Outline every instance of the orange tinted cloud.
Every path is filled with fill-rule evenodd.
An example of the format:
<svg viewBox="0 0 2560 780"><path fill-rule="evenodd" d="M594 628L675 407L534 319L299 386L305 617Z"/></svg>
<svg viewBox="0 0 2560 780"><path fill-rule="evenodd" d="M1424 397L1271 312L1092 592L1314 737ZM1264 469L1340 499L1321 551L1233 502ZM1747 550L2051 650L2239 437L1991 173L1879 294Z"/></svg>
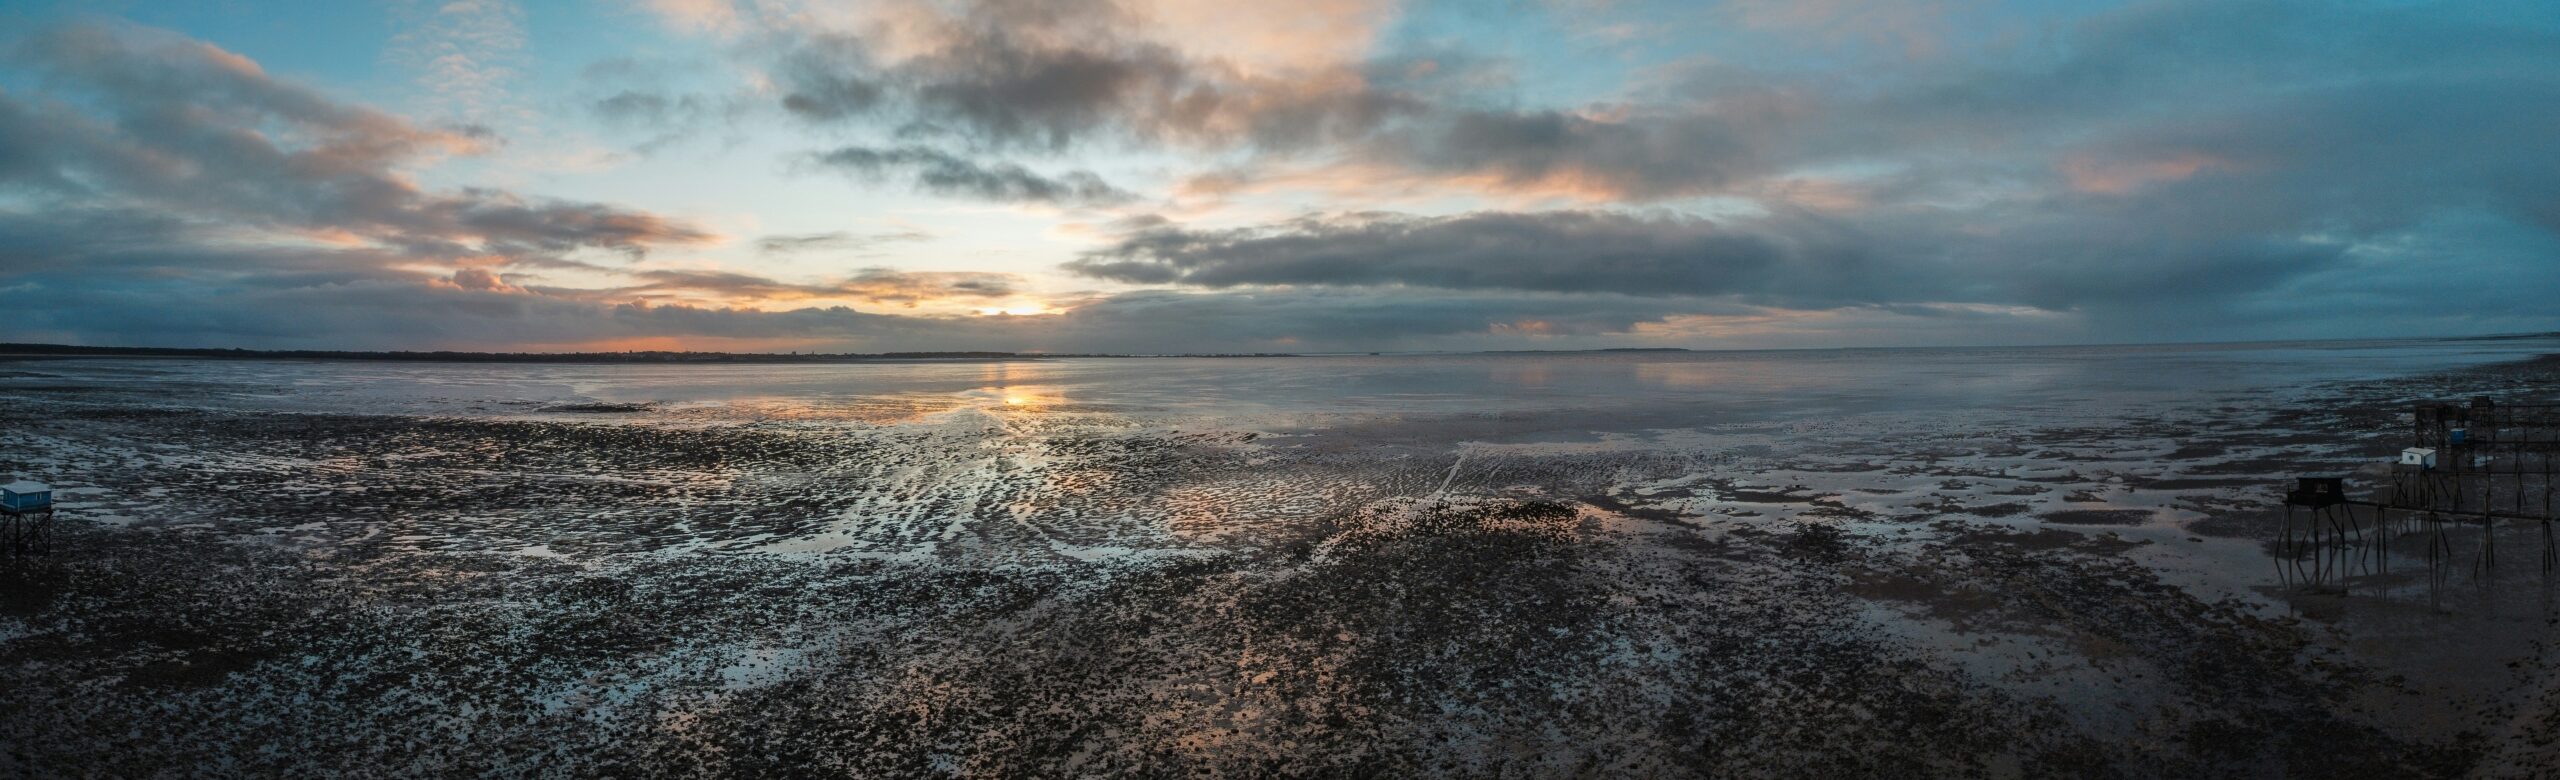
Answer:
<svg viewBox="0 0 2560 780"><path fill-rule="evenodd" d="M2199 152L2183 152L2164 157L2132 160L2109 160L2086 155L2074 156L2063 161L2060 167L2073 189L2084 193L2118 195L2142 189L2155 184L2185 180L2207 169L2228 167L2229 161Z"/></svg>
<svg viewBox="0 0 2560 780"><path fill-rule="evenodd" d="M1461 198L1508 207L1556 204L1606 204L1641 198L1649 192L1642 186L1612 173L1579 166L1559 165L1535 171L1481 169L1446 171L1422 170L1394 162L1349 161L1294 167L1272 167L1252 170L1230 169L1195 175L1176 184L1177 197L1210 200L1255 194L1304 193L1321 196L1331 202L1378 206Z"/></svg>
<svg viewBox="0 0 2560 780"><path fill-rule="evenodd" d="M1156 22L1159 37L1198 56L1222 59L1251 74L1330 68L1357 63L1369 54L1381 29L1397 13L1394 0L1299 0L1295 2L1238 3L1215 0L1145 0L1137 4L1142 14Z"/></svg>

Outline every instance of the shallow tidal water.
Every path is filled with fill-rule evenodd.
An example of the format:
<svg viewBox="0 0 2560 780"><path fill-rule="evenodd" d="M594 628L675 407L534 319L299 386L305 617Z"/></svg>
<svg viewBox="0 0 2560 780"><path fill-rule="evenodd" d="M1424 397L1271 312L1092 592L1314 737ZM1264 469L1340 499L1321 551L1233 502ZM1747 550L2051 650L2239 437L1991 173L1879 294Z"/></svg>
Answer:
<svg viewBox="0 0 2560 780"><path fill-rule="evenodd" d="M2498 530L2508 563L2478 567L2479 530L2451 533L2457 564L2428 569L2414 544L2342 547L2312 561L2277 550L2277 493L2294 474L2364 474L2405 443L2409 403L2483 396L2550 401L2556 339L2512 339L2024 349L1553 353L780 365L619 366L80 359L0 361L0 469L56 484L64 506L54 549L0 568L0 713L20 735L0 767L40 773L410 772L1319 775L2392 775L2533 774L2554 759L2553 576L2534 567L2536 528Z"/></svg>

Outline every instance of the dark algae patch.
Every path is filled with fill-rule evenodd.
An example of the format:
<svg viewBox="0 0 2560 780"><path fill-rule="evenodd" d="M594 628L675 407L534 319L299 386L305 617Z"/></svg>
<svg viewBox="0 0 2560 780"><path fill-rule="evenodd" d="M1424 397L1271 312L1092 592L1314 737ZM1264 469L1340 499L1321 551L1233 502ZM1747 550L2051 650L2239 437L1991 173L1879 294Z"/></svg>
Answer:
<svg viewBox="0 0 2560 780"><path fill-rule="evenodd" d="M647 403L591 402L553 405L541 407L540 411L563 413L608 414L621 414L645 412L655 408L655 404Z"/></svg>
<svg viewBox="0 0 2560 780"><path fill-rule="evenodd" d="M2150 520L2154 513L2147 510L2064 510L2045 513L2037 517L2046 522L2067 525L2123 526L2140 525Z"/></svg>

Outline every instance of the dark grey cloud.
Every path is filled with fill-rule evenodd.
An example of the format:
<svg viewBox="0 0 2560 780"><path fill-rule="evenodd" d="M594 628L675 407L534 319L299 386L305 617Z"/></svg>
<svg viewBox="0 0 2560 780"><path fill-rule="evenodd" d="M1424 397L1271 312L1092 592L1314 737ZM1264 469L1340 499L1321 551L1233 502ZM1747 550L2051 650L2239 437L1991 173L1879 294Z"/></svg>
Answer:
<svg viewBox="0 0 2560 780"><path fill-rule="evenodd" d="M837 231L820 233L768 235L757 239L756 244L760 252L768 254L783 254L810 251L850 251L857 252L889 244L928 241L936 238L933 234L918 230L898 230L865 234Z"/></svg>
<svg viewBox="0 0 2560 780"><path fill-rule="evenodd" d="M366 306L440 339L555 332L559 341L653 335L819 338L906 348L1155 350L1423 346L1530 333L1597 340L1697 313L1943 324L1953 341L2029 322L2052 340L2354 335L2551 328L2560 280L2560 68L2560 21L2533 4L2177 0L2130 3L1891 68L1837 70L1831 58L1695 64L1655 72L1622 92L1541 105L1517 93L1518 64L1433 42L1333 72L1248 70L1174 49L1115 3L960 1L909 47L876 47L877 31L773 32L749 41L774 90L752 98L834 145L793 161L952 197L1089 206L1143 200L1079 167L1078 155L1139 149L1186 158L1208 190L1297 185L1478 187L1542 210L1451 215L1331 214L1239 228L1136 217L1113 222L1114 239L1069 266L1090 278L1182 288L1095 296L1060 316L950 320L825 309L767 312L652 303L742 295L899 301L1011 291L1012 280L878 274L815 281L590 265L564 254L582 248L637 250L704 240L701 229L643 212L486 190L422 191L390 170L496 142L482 130L420 126L282 82L203 44L97 27L45 33L12 54L39 90L0 94L0 188L21 199L0 226L0 285L35 284L101 312L150 310L127 321L49 308L49 327L133 336L147 323L282 340L290 328L254 329L261 311L348 312L325 327L391 340L351 317ZM633 70L596 83L591 109L632 129L717 125L736 104L678 76ZM357 248L248 247L216 225L360 240ZM587 274L649 270L608 291L548 288L537 274L573 268ZM769 236L764 251L860 251L864 235ZM423 258L449 263L434 285L407 269ZM113 268L138 281L109 284L73 272ZM436 320L472 312L504 326ZM2053 330L2057 312L2086 331Z"/></svg>
<svg viewBox="0 0 2560 780"><path fill-rule="evenodd" d="M28 304L13 309L26 317L12 322L12 328L32 329L41 324L56 325L69 335L185 316L219 292L240 287L294 287L323 290L354 284L395 281L416 286L418 277L396 268L404 258L380 249L326 249L303 246L244 246L202 226L152 211L108 208L80 208L32 214L0 209L0 289L12 289ZM273 329L293 329L296 312L285 310L244 311L237 316L264 318Z"/></svg>
<svg viewBox="0 0 2560 780"><path fill-rule="evenodd" d="M877 181L896 176L907 178L917 189L934 194L1001 202L1038 203L1068 206L1101 206L1125 203L1137 199L1134 194L1113 186L1090 171L1072 171L1054 176L1043 175L1011 162L982 163L928 147L910 146L882 149L850 146L812 155L807 161L812 165Z"/></svg>
<svg viewBox="0 0 2560 780"><path fill-rule="evenodd" d="M49 29L19 42L9 56L39 78L45 93L25 96L0 94L0 184L75 204L145 206L196 218L365 239L424 255L545 254L592 247L638 253L656 246L702 243L710 234L676 219L604 204L534 199L495 189L426 192L395 171L399 165L440 155L470 153L495 141L484 130L428 128L270 77L253 62L200 42L148 29L88 23Z"/></svg>
<svg viewBox="0 0 2560 780"><path fill-rule="evenodd" d="M766 101L737 93L712 77L729 72L726 65L716 62L646 57L614 57L583 67L577 81L579 101L608 131L634 140L633 151L646 155L705 136L725 137L734 142L743 140L742 131Z"/></svg>
<svg viewBox="0 0 2560 780"><path fill-rule="evenodd" d="M819 306L774 311L685 303L687 295L749 294L777 303L799 298L1003 297L1014 280L1000 275L866 270L841 280L797 285L750 274L665 270L638 272L639 287L605 291L545 287L524 275L468 266L435 283L422 283L399 255L381 250L223 246L177 223L107 238L84 229L137 216L102 212L83 222L0 215L0 289L42 288L13 309L11 337L94 344L358 348L500 348L522 344L561 346L657 337L806 343L820 348L862 350L960 349L1151 352L1416 348L1447 345L1447 338L1483 337L1489 346L1521 333L1561 338L1606 336L1697 308L1672 299L1605 296L1597 307L1590 296L1465 293L1425 298L1351 290L1262 290L1201 294L1167 291L1136 291L1079 300L1070 312L1040 316L934 317Z"/></svg>
<svg viewBox="0 0 2560 780"><path fill-rule="evenodd" d="M357 348L563 346L637 338L729 339L850 350L963 349L1149 352L1564 347L1624 344L1637 329L1704 315L1784 320L1805 315L1811 304L1777 305L1743 296L1699 297L1498 289L1419 291L1404 287L1242 285L1215 291L1138 290L1073 301L1063 314L1020 317L929 317L824 306L768 311L683 302L749 293L779 303L798 298L999 297L1011 279L872 270L836 280L795 284L750 274L662 270L635 278L639 286L607 291L545 287L525 274L462 267L437 284L422 284L401 255L383 250L231 245L207 239L201 226L124 211L44 216L0 215L0 288L44 291L17 299L10 332L17 338L87 343ZM2363 275L2402 285L2387 263L2319 277L2302 299L2256 298L2202 317L2179 298L2156 299L2149 305L2090 309L2101 327L2091 330L2013 312L1947 303L1826 303L1814 327L1851 327L1861 343L2038 342L2109 337L2136 329L2163 337L2211 337L2240 321L2272 335L2388 335L2412 327L2517 330L2551 272L2549 247L2480 260L2523 284L2484 290L2443 278L2389 290L2351 281ZM1751 337L1752 345L1821 346L1830 331ZM2478 307L2410 308L2411 297L2472 300ZM2482 226L2450 223L2439 229L2466 234ZM2335 312L2337 300L2356 302L2357 308Z"/></svg>
<svg viewBox="0 0 2560 780"><path fill-rule="evenodd" d="M1764 198L1776 214L1718 219L1710 242L1695 221L1585 212L1303 220L1232 231L1135 226L1123 240L1070 264L1071 271L1122 281L1228 288L1251 285L1573 291L1599 288L1822 310L1844 306L1893 311L1967 303L2075 312L2124 339L2358 332L2384 320L2455 330L2551 327L2554 315L2529 297L2560 292L2560 147L2540 141L2560 119L2560 19L2518 24L2519 6L2454 9L2361 3L2159 2L2099 15L2030 48L1841 81L1713 66L1665 82L1615 111L1440 110L1389 123L1348 149L1367 164L1516 188L1627 200L1722 192ZM2462 305L2404 314L2411 290L2475 289ZM1805 181L1833 187L1834 201L1788 209Z"/></svg>
<svg viewBox="0 0 2560 780"><path fill-rule="evenodd" d="M1422 102L1399 91L1366 88L1359 72L1254 74L1218 61L1192 58L1146 36L1143 18L1108 0L1044 2L969 0L948 7L921 33L933 43L927 50L892 60L876 56L864 33L781 34L783 52L774 68L787 112L817 122L868 121L888 124L909 137L953 139L973 149L1061 152L1094 140L1132 140L1197 147L1222 147L1247 142L1270 148L1303 149L1360 136L1390 117L1422 108Z"/></svg>
<svg viewBox="0 0 2560 780"><path fill-rule="evenodd" d="M2061 311L2124 310L2165 314L2173 307L2205 308L2273 290L2303 278L2350 270L2344 246L2311 238L2228 238L2206 231L2185 235L2063 213L2020 212L2010 233L1977 236L1900 214L1853 220L1800 213L1718 221L1662 213L1564 211L1529 213L1487 212L1441 217L1370 213L1308 217L1249 229L1199 230L1157 221L1133 221L1118 240L1065 265L1070 272L1110 281L1217 288L1281 287L1406 290L1416 298L1450 291L1612 295L1683 300L1701 310L1720 303L1805 311L1977 304ZM2365 271L2375 285L2398 275Z"/></svg>
<svg viewBox="0 0 2560 780"><path fill-rule="evenodd" d="M1530 214L1488 212L1436 218L1376 213L1304 218L1270 227L1209 231L1160 226L1139 230L1068 265L1074 273L1124 282L1229 287L1246 285L1403 286L1466 290L1501 289L1558 292L1607 292L1644 296L1703 296L1762 290L1783 274L1839 261L1810 256L1832 248L1791 245L1767 236L1727 231L1712 222L1694 217L1574 211Z"/></svg>
<svg viewBox="0 0 2560 780"><path fill-rule="evenodd" d="M1422 296L1358 290L1255 290L1204 294L1164 291L1138 291L1115 295L1080 306L1053 325L1068 343L1123 344L1111 350L1168 352L1204 350L1203 344L1266 351L1411 348L1473 338L1495 345L1527 335L1563 337L1623 335L1639 324L1659 322L1679 314L1740 309L1655 298L1465 293Z"/></svg>
<svg viewBox="0 0 2560 780"><path fill-rule="evenodd" d="M809 120L832 121L868 116L889 98L889 88L860 38L838 34L817 34L791 41L776 68L790 90L780 99L783 109Z"/></svg>
<svg viewBox="0 0 2560 780"><path fill-rule="evenodd" d="M1518 108L1483 91L1509 87L1508 63L1444 46L1383 54L1368 63L1277 73L1244 70L1219 60L1186 55L1151 38L1144 19L1107 0L1048 3L974 0L941 7L923 51L878 57L864 33L776 33L782 53L773 67L785 111L815 123L877 125L913 141L947 142L959 152L1067 153L1097 145L1247 153L1249 162L1228 172L1233 180L1249 179L1256 170L1307 158L1356 160L1444 175L1486 177L1514 187L1569 182L1648 199L1694 194L1767 169L1772 152L1759 147L1800 114L1782 91L1741 91L1602 119L1559 109Z"/></svg>
<svg viewBox="0 0 2560 780"><path fill-rule="evenodd" d="M2284 118L2291 103L2340 101L2388 106L2392 91L2547 83L2560 47L2549 24L2521 24L2514 4L2448 9L2383 3L2191 0L2137 3L1959 56L1860 74L1699 64L1583 106L1522 106L1500 95L1505 67L1457 50L1390 51L1349 78L1268 78L1170 50L1147 37L1143 19L1105 1L1052 4L969 2L946 5L937 47L896 60L873 56L860 34L785 35L777 78L793 111L814 121L878 123L922 138L951 137L977 149L1066 150L1093 142L1243 153L1244 160L1197 182L1210 190L1248 185L1261 173L1338 160L1519 189L1638 201L1715 194L1763 195L1769 179L1825 166L1886 164L1926 170L1879 193L1938 199L2052 171L2061 158L2127 129L2193 127ZM2465 104L2486 123L2428 128L2471 148L2504 149L2504 135L2541 126L2533 94ZM2404 152L2364 163L2424 167L2426 157ZM2301 124L2294 131L2316 135L2341 128ZM1447 68L1413 68L1419 58Z"/></svg>
<svg viewBox="0 0 2560 780"><path fill-rule="evenodd" d="M1749 177L1772 173L1775 166L1765 146L1766 129L1719 115L1654 116L1604 121L1560 111L1461 110L1442 113L1381 131L1359 151L1368 160L1434 174L1488 178L1497 185L1509 189L1581 191L1612 198L1649 199L1714 192Z"/></svg>
<svg viewBox="0 0 2560 780"><path fill-rule="evenodd" d="M592 112L610 124L648 128L679 127L699 122L720 110L712 98L695 94L672 94L631 89L622 89L592 100L589 106Z"/></svg>

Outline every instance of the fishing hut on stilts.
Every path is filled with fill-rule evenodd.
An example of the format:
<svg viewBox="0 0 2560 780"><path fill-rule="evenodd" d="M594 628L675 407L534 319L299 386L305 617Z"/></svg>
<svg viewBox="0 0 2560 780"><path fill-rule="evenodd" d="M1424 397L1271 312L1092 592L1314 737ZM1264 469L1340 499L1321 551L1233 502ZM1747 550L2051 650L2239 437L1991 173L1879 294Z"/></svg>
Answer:
<svg viewBox="0 0 2560 780"><path fill-rule="evenodd" d="M0 485L0 551L7 554L38 553L49 551L54 527L54 507L51 487L24 479Z"/></svg>
<svg viewBox="0 0 2560 780"><path fill-rule="evenodd" d="M2421 534L2432 580L2440 585L2448 564L2456 560L2454 536L2478 536L2471 556L2474 572L2498 566L2501 531L2528 524L2539 528L2539 567L2547 572L2560 567L2560 540L2555 540L2555 494L2560 494L2560 404L2500 404L2483 397L2465 403L2421 402L2413 409L2413 441L2389 466L2386 477L2363 497L2349 497L2345 478L2301 477L2285 498L2285 521L2277 552L2314 585L2358 571L2387 572L2391 545L2412 533Z"/></svg>

